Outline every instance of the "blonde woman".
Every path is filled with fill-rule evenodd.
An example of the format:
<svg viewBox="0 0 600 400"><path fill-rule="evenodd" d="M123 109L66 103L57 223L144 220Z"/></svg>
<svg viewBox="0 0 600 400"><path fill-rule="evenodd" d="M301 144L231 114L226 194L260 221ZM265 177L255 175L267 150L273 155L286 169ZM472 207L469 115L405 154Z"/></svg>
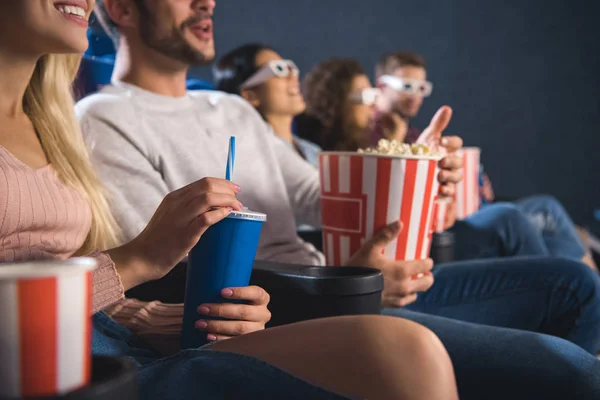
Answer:
<svg viewBox="0 0 600 400"><path fill-rule="evenodd" d="M96 251L112 247L118 235L115 221L111 218L102 189L88 161L74 114L70 86L78 66L79 56L68 53L81 53L87 46L86 33L87 21L94 4L93 0L3 0L0 7L0 261L7 262L89 255L97 259L99 266L94 276L93 308L96 312L122 298L124 291L143 282L163 276L187 253L207 227L241 207L235 196L241 189L231 182L215 179L204 179L172 193L165 198L145 230L131 242L104 252ZM235 336L234 330L241 323L254 333L219 342L205 349L189 350L158 362L161 356L102 313L95 314L94 353L128 355L138 366L143 399L240 398L293 398L330 399L357 396L362 398L455 399L457 394L452 367L447 353L435 335L415 323L387 317L353 317L313 321L266 331L262 329L270 317L267 309L268 295L260 287L233 288L231 298L251 300L243 310L249 321L226 321L223 336Z"/></svg>

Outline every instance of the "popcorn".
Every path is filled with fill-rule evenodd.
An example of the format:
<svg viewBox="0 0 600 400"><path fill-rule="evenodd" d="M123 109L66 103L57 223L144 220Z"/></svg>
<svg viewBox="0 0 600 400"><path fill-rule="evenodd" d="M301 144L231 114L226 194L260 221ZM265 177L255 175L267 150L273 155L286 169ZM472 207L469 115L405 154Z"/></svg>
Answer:
<svg viewBox="0 0 600 400"><path fill-rule="evenodd" d="M415 155L428 156L435 155L427 145L423 144L413 144L411 145L394 140L380 139L378 142L377 147L371 147L364 149L359 149L358 152L368 154L395 155L401 155L408 156Z"/></svg>

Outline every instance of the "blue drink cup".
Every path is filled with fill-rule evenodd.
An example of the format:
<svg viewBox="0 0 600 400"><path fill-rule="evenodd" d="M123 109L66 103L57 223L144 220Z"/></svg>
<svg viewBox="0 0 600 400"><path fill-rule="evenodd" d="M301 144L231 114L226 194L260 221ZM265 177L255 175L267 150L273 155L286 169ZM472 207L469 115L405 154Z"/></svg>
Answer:
<svg viewBox="0 0 600 400"><path fill-rule="evenodd" d="M221 295L221 290L230 287L243 287L249 284L262 226L266 218L265 214L245 210L243 211L233 211L230 215L207 230L189 254L181 342L181 349L196 348L207 343L207 333L197 330L194 325L198 319L219 319L198 314L197 309L201 304L212 303L236 302L231 300L224 299Z"/></svg>

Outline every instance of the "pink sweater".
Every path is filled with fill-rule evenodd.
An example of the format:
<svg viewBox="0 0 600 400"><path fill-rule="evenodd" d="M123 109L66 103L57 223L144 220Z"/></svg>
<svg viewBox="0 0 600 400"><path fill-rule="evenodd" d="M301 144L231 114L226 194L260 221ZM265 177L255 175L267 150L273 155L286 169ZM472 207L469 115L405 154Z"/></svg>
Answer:
<svg viewBox="0 0 600 400"><path fill-rule="evenodd" d="M69 258L81 248L90 228L91 220L91 211L86 201L79 193L63 184L59 179L50 165L35 170L21 162L0 145L0 263L17 262L32 260ZM95 252L89 255L97 260L98 266L93 275L93 313L103 309L116 320L150 341L168 336L178 336L181 327L182 305L168 305L157 302L145 303L134 300L123 299L124 289L114 264L107 253Z"/></svg>

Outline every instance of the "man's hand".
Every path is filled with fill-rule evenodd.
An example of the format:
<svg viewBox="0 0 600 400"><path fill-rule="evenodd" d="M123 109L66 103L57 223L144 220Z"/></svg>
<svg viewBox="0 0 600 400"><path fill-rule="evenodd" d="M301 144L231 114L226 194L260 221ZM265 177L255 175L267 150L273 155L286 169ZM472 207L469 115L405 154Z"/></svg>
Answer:
<svg viewBox="0 0 600 400"><path fill-rule="evenodd" d="M199 314L215 317L224 318L228 320L198 320L194 326L198 329L207 332L207 340L212 341L221 340L253 332L264 329L266 324L271 318L271 314L267 308L270 298L267 292L263 289L257 286L247 286L249 287L223 289L221 293L225 298L232 300L244 300L250 304L235 304L231 303L213 304L204 304L198 307Z"/></svg>
<svg viewBox="0 0 600 400"><path fill-rule="evenodd" d="M443 197L450 197L454 195L455 191L455 185L462 180L462 175L461 171L462 165L462 160L455 154L463 145L461 137L455 136L450 136L442 137L443 132L447 127L452 117L452 109L447 106L443 106L436 112L429 125L418 138L417 143L425 144L435 151L445 156L439 163L441 170L438 177L440 184L440 195Z"/></svg>
<svg viewBox="0 0 600 400"><path fill-rule="evenodd" d="M433 266L432 260L397 261L389 260L383 256L383 251L386 245L399 235L401 229L400 222L396 222L387 226L375 234L373 238L364 244L348 263L349 266L366 266L382 270L384 277L384 289L382 297L382 307L402 307L416 301L418 292L423 292L429 289L433 283L433 276L430 272Z"/></svg>
<svg viewBox="0 0 600 400"><path fill-rule="evenodd" d="M396 140L400 142L404 142L408 131L408 122L404 119L400 117L397 113L391 112L380 115L378 123L381 128L383 138L390 140Z"/></svg>

